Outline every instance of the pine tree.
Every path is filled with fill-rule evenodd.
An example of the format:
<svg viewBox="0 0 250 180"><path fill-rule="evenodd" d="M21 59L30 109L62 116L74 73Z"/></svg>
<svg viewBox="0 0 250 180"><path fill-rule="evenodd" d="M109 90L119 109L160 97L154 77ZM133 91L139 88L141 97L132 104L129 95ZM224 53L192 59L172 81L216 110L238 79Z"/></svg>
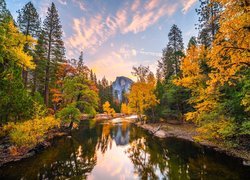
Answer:
<svg viewBox="0 0 250 180"><path fill-rule="evenodd" d="M64 60L65 52L64 43L62 40L62 27L60 23L59 15L54 3L52 3L51 7L48 8L48 9L47 15L43 23L42 33L41 37L43 38L42 43L42 48L44 52L46 55L45 75L44 90L44 98L46 106L50 105L49 104L49 86L53 84L53 81L55 81L55 75L57 67L58 62L63 62Z"/></svg>
<svg viewBox="0 0 250 180"><path fill-rule="evenodd" d="M171 28L169 33L168 36L169 40L167 48L169 48L173 50L173 60L174 72L176 76L180 69L180 60L183 55L184 44L183 43L182 33L180 29L174 24Z"/></svg>
<svg viewBox="0 0 250 180"><path fill-rule="evenodd" d="M183 52L184 46L182 37L182 33L180 29L174 24L171 28L169 33L168 35L169 41L166 48L163 49L161 61L159 63L159 71L161 71L163 75L166 80L170 78L173 75L177 75L180 70L180 61L183 56L184 56Z"/></svg>
<svg viewBox="0 0 250 180"><path fill-rule="evenodd" d="M219 3L214 1L208 0L199 0L200 2L200 6L196 11L199 16L199 26L198 24L199 34L198 38L200 44L205 45L205 47L210 47L212 42L214 39L217 32L219 28L219 20L221 9L221 7Z"/></svg>
<svg viewBox="0 0 250 180"><path fill-rule="evenodd" d="M197 44L196 37L192 36L189 41L188 44L187 48L188 50L193 46L197 46Z"/></svg>
<svg viewBox="0 0 250 180"><path fill-rule="evenodd" d="M31 37L37 38L40 30L40 21L39 16L34 6L31 2L28 2L22 9L18 11L18 14L17 23L20 30L26 37L29 36L33 36ZM23 68L22 72L22 76L24 81L24 86L27 87L28 75L28 71ZM33 53L30 49L30 47L26 44L24 48L24 51L29 53L31 56Z"/></svg>
<svg viewBox="0 0 250 180"><path fill-rule="evenodd" d="M5 0L0 0L0 21L1 23L4 19L9 17L9 18L13 19L11 14L8 9L7 9Z"/></svg>
<svg viewBox="0 0 250 180"><path fill-rule="evenodd" d="M173 67L174 56L173 49L169 47L168 47L164 49L163 50L163 54L161 60L162 61L160 65L160 67L162 70L163 75L165 79L167 79L174 74L174 65Z"/></svg>
<svg viewBox="0 0 250 180"><path fill-rule="evenodd" d="M32 90L32 94L34 94L36 92L40 92L42 95L44 92L44 82L46 63L46 52L43 45L44 45L46 40L43 35L45 34L43 33L41 33L38 38L36 48L35 46L34 61L36 65L36 67L34 70L32 74L33 76Z"/></svg>
<svg viewBox="0 0 250 180"><path fill-rule="evenodd" d="M82 50L79 57L78 66L80 68L84 66L83 58L83 54Z"/></svg>

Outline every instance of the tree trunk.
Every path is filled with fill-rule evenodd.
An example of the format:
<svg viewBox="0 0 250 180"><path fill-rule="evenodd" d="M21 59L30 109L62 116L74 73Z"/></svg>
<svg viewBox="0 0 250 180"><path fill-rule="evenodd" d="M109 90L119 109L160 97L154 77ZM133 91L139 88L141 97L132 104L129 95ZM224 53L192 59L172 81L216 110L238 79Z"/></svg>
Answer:
<svg viewBox="0 0 250 180"><path fill-rule="evenodd" d="M36 85L37 87L37 77L36 68L34 71L33 77L33 81L32 94L34 95L37 89Z"/></svg>
<svg viewBox="0 0 250 180"><path fill-rule="evenodd" d="M49 45L48 49L47 64L45 74L45 85L44 98L45 104L48 108L49 104L49 79L50 73L49 75L50 67L50 62L51 46L51 37L52 31L50 31L49 38Z"/></svg>

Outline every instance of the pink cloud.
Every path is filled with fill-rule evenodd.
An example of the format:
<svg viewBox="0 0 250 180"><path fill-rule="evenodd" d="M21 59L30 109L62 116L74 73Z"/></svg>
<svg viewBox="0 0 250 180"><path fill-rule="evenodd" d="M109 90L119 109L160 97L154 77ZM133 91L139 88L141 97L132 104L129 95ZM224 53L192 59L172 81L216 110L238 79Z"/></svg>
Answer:
<svg viewBox="0 0 250 180"><path fill-rule="evenodd" d="M140 0L135 0L133 4L132 2L131 9L132 11L136 11L140 6L140 2L141 4Z"/></svg>
<svg viewBox="0 0 250 180"><path fill-rule="evenodd" d="M137 33L145 31L148 28L159 22L160 19L172 16L177 11L180 6L182 6L185 13L192 7L196 0L178 0L174 1L168 0L149 0L147 1L135 0L130 4L125 4L122 8L118 9L114 15L109 14L105 14L105 12L101 12L95 15L92 15L88 20L86 17L78 18L73 19L72 27L74 32L71 36L66 38L66 43L67 49L71 50L71 52L78 50L79 52L83 50L90 52L95 52L99 46L100 46L110 38L119 33L123 34L130 33ZM77 0L73 0L73 2L81 4L80 8L86 9L86 5L81 1Z"/></svg>
<svg viewBox="0 0 250 180"><path fill-rule="evenodd" d="M185 15L191 7L195 4L197 0L182 0L183 7L182 11Z"/></svg>

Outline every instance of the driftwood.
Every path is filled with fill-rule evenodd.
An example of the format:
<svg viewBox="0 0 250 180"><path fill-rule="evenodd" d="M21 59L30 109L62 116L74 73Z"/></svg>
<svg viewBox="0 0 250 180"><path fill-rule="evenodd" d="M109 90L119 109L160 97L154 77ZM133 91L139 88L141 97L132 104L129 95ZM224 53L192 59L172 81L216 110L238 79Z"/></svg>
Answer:
<svg viewBox="0 0 250 180"><path fill-rule="evenodd" d="M162 125L159 125L154 132L152 129L151 134L153 135L158 131L161 129Z"/></svg>

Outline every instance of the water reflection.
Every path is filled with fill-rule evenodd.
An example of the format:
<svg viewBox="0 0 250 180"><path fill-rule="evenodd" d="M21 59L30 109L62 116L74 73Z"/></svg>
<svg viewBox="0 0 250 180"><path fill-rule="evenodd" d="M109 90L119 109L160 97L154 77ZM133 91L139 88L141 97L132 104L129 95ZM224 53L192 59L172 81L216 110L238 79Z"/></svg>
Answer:
<svg viewBox="0 0 250 180"><path fill-rule="evenodd" d="M149 135L143 130L131 125L128 121L102 122L93 121L86 121L82 123L79 130L72 132L72 138L64 137L54 141L54 146L31 158L15 163L10 164L0 169L0 179L65 179L69 178L80 179L175 179L242 179L250 177L250 169L242 166L236 161L221 154L215 153L188 142L174 139L170 139L162 141Z"/></svg>

